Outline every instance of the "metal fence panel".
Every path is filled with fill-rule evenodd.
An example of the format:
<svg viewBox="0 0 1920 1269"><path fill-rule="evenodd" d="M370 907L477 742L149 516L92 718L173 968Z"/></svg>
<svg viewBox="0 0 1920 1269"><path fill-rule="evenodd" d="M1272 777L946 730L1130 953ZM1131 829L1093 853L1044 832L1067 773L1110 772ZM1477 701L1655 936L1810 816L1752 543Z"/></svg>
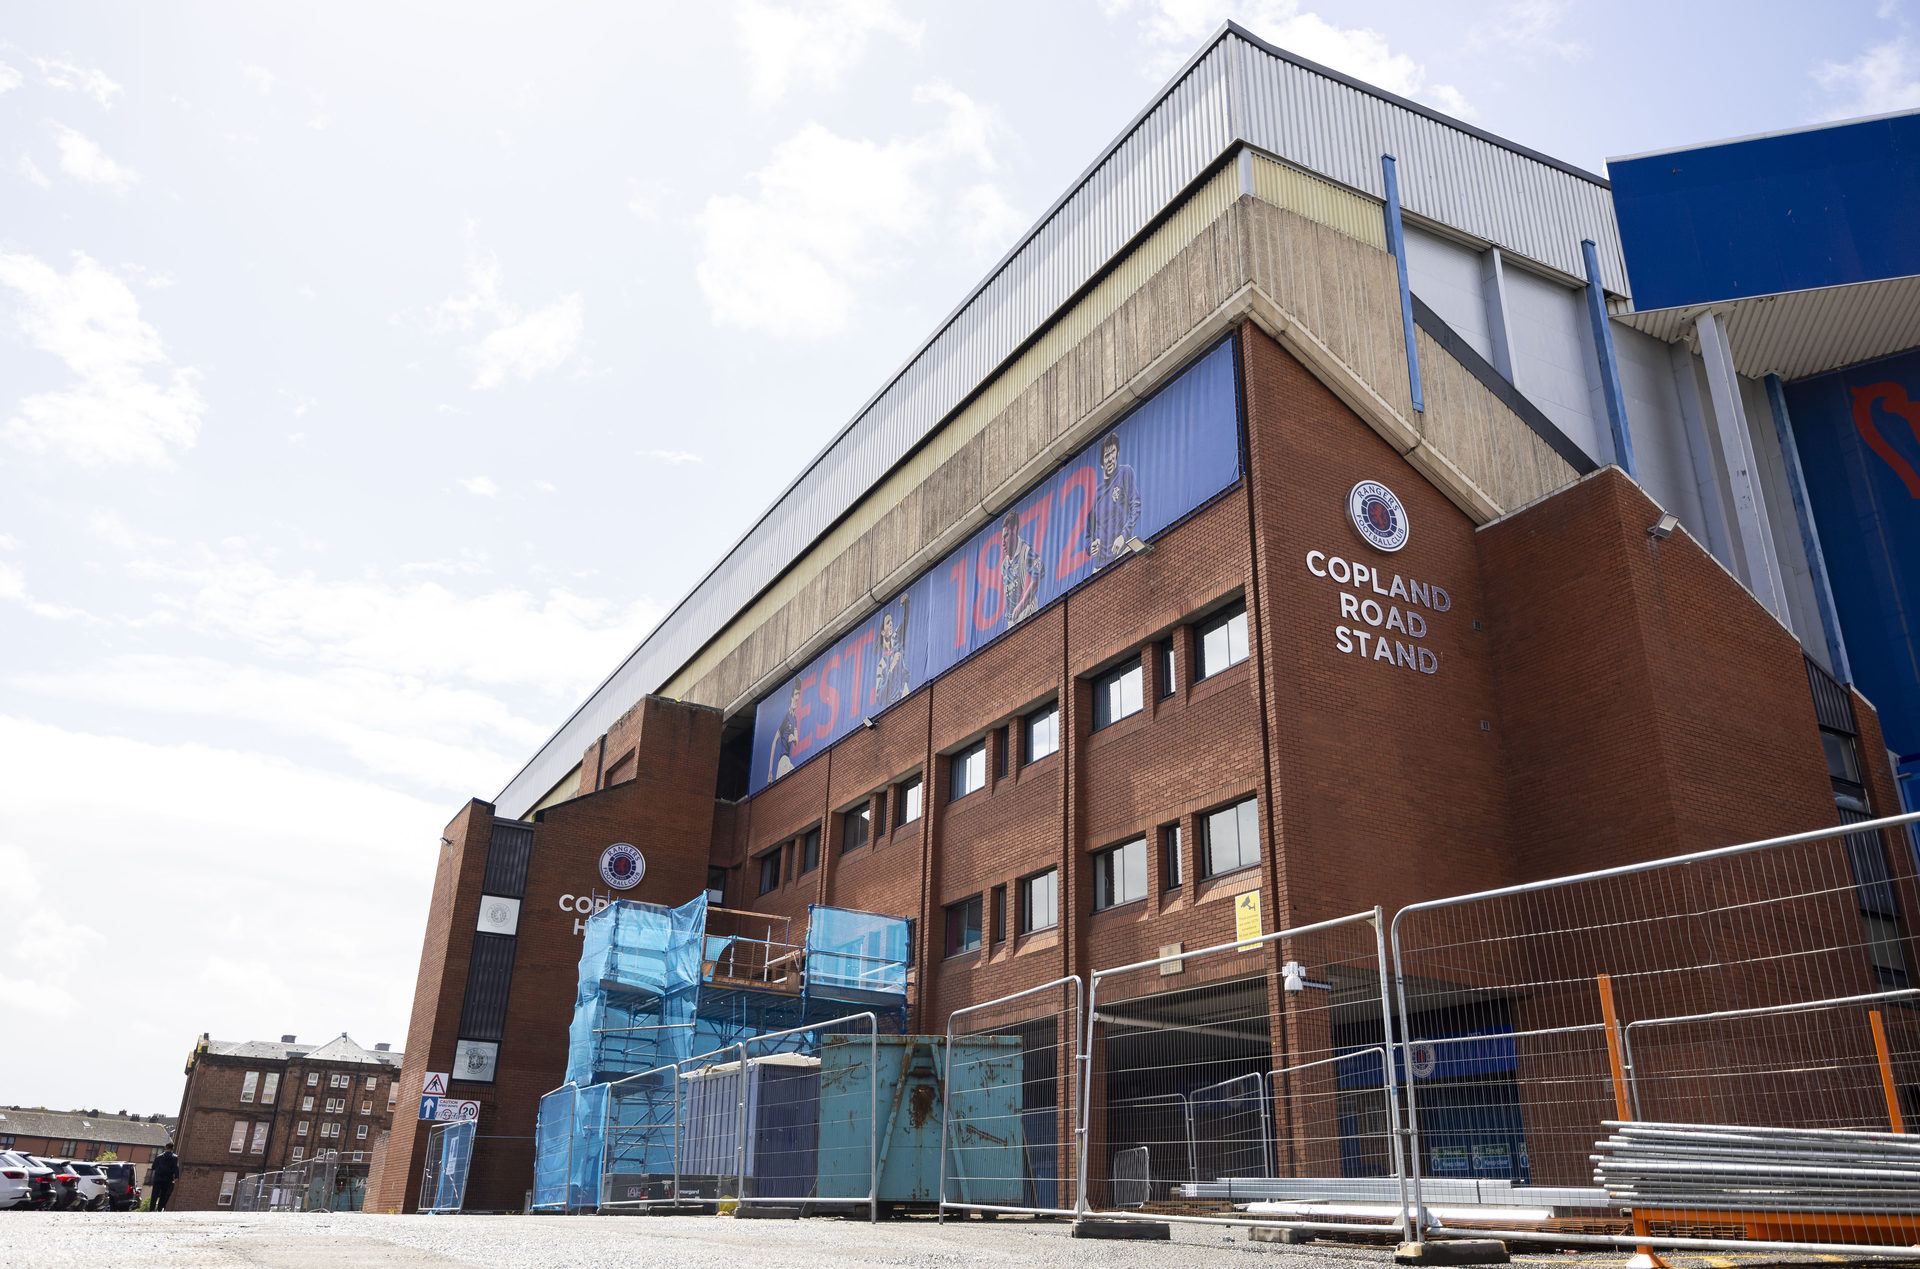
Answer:
<svg viewBox="0 0 1920 1269"><path fill-rule="evenodd" d="M1382 914L1375 911L1093 973L1090 985L1079 1109L1082 1150L1078 1210L1123 1218L1217 1221L1391 1234L1405 1230L1402 1176L1395 1140L1396 1094L1385 1061L1389 994Z"/></svg>
<svg viewBox="0 0 1920 1269"><path fill-rule="evenodd" d="M1017 1211L1040 1215L1074 1216L1079 1161L1076 1090L1082 1032L1084 985L1078 976L1068 976L988 1002L954 1011L948 1018L941 1086L941 1139L938 1193L942 1217L948 1210Z"/></svg>
<svg viewBox="0 0 1920 1269"><path fill-rule="evenodd" d="M1893 849L1874 832L1920 819L1907 815L1413 905L1392 922L1400 1032L1396 1065L1410 1114L1410 1172L1427 1234L1467 1233L1651 1248L1911 1248L1920 1241L1920 1163L1901 1165L1902 1091L1920 1087L1920 991L1908 986L1914 950L1900 918L1920 897L1910 840ZM1852 1174L1887 1171L1887 1187L1818 1186L1828 1167Z"/></svg>

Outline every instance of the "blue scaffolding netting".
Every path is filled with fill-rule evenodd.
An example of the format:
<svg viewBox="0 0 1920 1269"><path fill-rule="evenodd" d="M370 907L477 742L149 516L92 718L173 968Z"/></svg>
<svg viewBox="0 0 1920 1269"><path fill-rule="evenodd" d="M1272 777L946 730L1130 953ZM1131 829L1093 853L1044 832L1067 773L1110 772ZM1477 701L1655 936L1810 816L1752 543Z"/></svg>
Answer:
<svg viewBox="0 0 1920 1269"><path fill-rule="evenodd" d="M681 1065L706 1056L725 1062L728 1047L756 1037L793 1031L760 1051L817 1054L835 1019L872 1012L875 1033L900 1034L906 1023L908 924L905 919L821 905L809 907L804 939L797 947L775 936L777 919L712 909L703 895L677 908L617 900L587 920L568 1048L567 1083L542 1098L537 1119L533 1207L543 1210L581 1210L599 1205L599 1180L605 1171L653 1173L672 1155L683 1087ZM610 1099L609 1086L618 1082L621 1095Z"/></svg>

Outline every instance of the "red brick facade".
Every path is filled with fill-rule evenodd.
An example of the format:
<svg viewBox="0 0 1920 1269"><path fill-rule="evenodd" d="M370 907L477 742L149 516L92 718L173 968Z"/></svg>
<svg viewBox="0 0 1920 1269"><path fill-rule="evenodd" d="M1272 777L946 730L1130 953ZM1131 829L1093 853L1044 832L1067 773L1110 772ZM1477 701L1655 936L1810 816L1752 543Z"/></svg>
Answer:
<svg viewBox="0 0 1920 1269"><path fill-rule="evenodd" d="M615 840L643 846L647 879L619 897L677 904L699 892L710 864L727 869L725 904L802 919L811 902L915 918L913 1027L939 1032L949 1011L1054 979L1235 938L1234 898L1257 890L1265 930L1488 887L1832 823L1835 812L1798 643L1690 538L1650 539L1659 508L1613 468L1480 529L1282 348L1250 326L1241 332L1247 478L1134 557L1118 564L748 801L714 803L721 720L710 712L650 699L586 753L583 787L619 782L539 815L497 1085L477 1092L495 1148L478 1150L468 1208L518 1207L529 1182L534 1100L561 1081L579 940L555 896L593 892L598 853ZM451 1059L491 814L474 802L450 826L425 944L402 1095ZM1351 651L1369 592L1329 576L1335 557L1443 590L1446 603L1395 603L1425 626L1400 638L1432 661L1408 665ZM1258 864L1208 880L1200 867L1198 817L1250 795L1258 799ZM1403 501L1413 531L1406 549L1387 557L1364 544L1347 520L1347 493L1363 478L1385 481ZM1095 913L1093 852L1143 835L1148 843L1147 895ZM1246 603L1252 656L1198 680L1195 624L1218 608ZM1091 677L1135 658L1144 668L1143 710L1097 732L1091 725ZM375 1210L413 1206L423 1136L401 1121ZM1058 927L1018 934L1018 882L1048 867L1060 868ZM943 909L978 894L989 926L981 950L945 957ZM1059 752L1027 762L1021 718L1051 700L1062 705ZM952 801L949 755L985 736L988 787ZM1186 977L1278 972L1278 947L1190 969ZM874 808L872 841L843 852L844 811L865 801ZM922 777L923 814L896 826L895 785ZM793 842L818 825L823 837L819 867L802 875ZM1180 827L1182 885L1168 888L1163 828ZM779 885L760 894L760 859L778 849ZM1870 708L1856 701L1867 757L1878 755ZM1162 688L1161 641L1171 641L1175 684ZM1875 804L1897 805L1876 759ZM1008 930L991 929L999 886Z"/></svg>

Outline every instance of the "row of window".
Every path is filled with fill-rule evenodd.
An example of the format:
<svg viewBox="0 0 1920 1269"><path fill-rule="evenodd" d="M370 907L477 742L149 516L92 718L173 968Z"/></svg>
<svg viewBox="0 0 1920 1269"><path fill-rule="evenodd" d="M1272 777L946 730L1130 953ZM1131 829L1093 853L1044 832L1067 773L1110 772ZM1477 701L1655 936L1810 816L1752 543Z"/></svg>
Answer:
<svg viewBox="0 0 1920 1269"><path fill-rule="evenodd" d="M322 1122L319 1126L319 1136L323 1138L338 1138L342 1135L344 1125L337 1122ZM309 1134L310 1123L306 1119L296 1123L296 1136L304 1138ZM356 1138L363 1140L369 1136L369 1124L356 1125Z"/></svg>
<svg viewBox="0 0 1920 1269"><path fill-rule="evenodd" d="M1246 660L1249 654L1248 617L1243 601L1214 613L1195 625L1196 675L1202 680ZM858 851L873 839L875 805L891 806L893 826L900 827L920 819L923 807L923 783L917 774L892 786L891 794L870 798L840 814L841 853ZM1098 731L1143 709L1144 678L1141 658L1137 657L1092 680L1093 729ZM820 829L816 826L756 857L759 895L772 894L784 881L811 874L820 863ZM1049 701L1019 719L1022 765L1032 765L1060 751L1061 714L1058 701ZM984 737L948 756L948 801L957 801L987 787L988 737ZM1173 637L1156 644L1160 695L1171 696L1177 684ZM999 729L995 753L996 779L1007 775L1012 724Z"/></svg>
<svg viewBox="0 0 1920 1269"><path fill-rule="evenodd" d="M270 1105L274 1104L281 1076L276 1072L267 1072L262 1080L262 1072L248 1071L244 1073L239 1099L241 1103L255 1103L257 1091L259 1105Z"/></svg>
<svg viewBox="0 0 1920 1269"><path fill-rule="evenodd" d="M1259 862L1258 800L1250 796L1200 816L1202 876L1211 878L1251 867ZM1100 911L1146 898L1149 892L1147 838L1143 836L1093 852L1094 910ZM977 951L989 935L997 947L1007 936L1007 889L1003 884L990 890L991 911L983 913L983 897L977 894L945 906L945 954L950 957ZM1022 935L1054 927L1059 921L1059 869L1051 868L1020 879L1014 889L1018 927ZM1159 828L1163 863L1162 888L1173 889L1183 885L1181 829L1177 822ZM991 915L990 925L982 925L985 915Z"/></svg>
<svg viewBox="0 0 1920 1269"><path fill-rule="evenodd" d="M259 1154L264 1152L269 1126L269 1121L253 1121L239 1120L233 1126L230 1141L230 1153L248 1153ZM249 1148L249 1134L251 1134L251 1144Z"/></svg>

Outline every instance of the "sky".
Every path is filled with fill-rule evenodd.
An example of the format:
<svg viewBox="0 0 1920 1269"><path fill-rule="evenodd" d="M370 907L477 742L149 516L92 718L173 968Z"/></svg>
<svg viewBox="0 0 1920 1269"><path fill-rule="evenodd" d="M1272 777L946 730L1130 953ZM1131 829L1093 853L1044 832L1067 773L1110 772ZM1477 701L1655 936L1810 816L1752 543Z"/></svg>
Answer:
<svg viewBox="0 0 1920 1269"><path fill-rule="evenodd" d="M1123 0L916 5L902 0L746 0L708 5L13 3L0 10L0 948L0 1103L173 1113L196 1036L403 1043L440 830L468 797L491 798L569 712L702 574L1227 15L1281 45L1596 172L1614 155L1920 105L1920 0L1808 5L1492 0L1481 5Z"/></svg>

